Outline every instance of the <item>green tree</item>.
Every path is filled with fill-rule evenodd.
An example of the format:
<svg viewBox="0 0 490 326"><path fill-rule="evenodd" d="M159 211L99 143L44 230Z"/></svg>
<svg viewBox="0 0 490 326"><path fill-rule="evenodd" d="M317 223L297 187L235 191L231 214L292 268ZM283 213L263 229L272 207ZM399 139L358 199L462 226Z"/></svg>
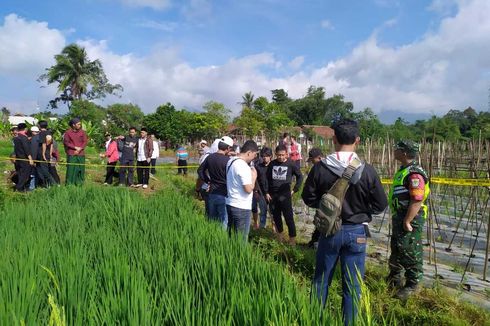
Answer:
<svg viewBox="0 0 490 326"><path fill-rule="evenodd" d="M169 141L174 145L181 141L184 137L184 131L182 128L182 115L177 112L174 106L170 103L166 103L165 105L162 105L157 108L155 113L151 114L145 116L143 123L151 134L155 134L158 139Z"/></svg>
<svg viewBox="0 0 490 326"><path fill-rule="evenodd" d="M106 110L102 107L95 104L87 100L73 100L70 111L67 115L70 119L71 118L77 117L84 121L89 121L94 124L101 125L102 121L106 119Z"/></svg>
<svg viewBox="0 0 490 326"><path fill-rule="evenodd" d="M347 102L344 100L344 96L340 94L337 94L327 99L326 98L323 116L323 121L319 124L327 125L331 125L333 121L340 119L348 119L353 118L353 102Z"/></svg>
<svg viewBox="0 0 490 326"><path fill-rule="evenodd" d="M242 129L245 135L250 138L259 134L264 129L265 125L263 117L256 111L249 107L244 106L242 110L240 115L233 121L237 126Z"/></svg>
<svg viewBox="0 0 490 326"><path fill-rule="evenodd" d="M205 104L204 104L203 108L206 113L207 114L223 120L223 125L225 128L227 124L230 123L230 116L231 110L225 107L226 106L222 103L217 102L213 101L210 101Z"/></svg>
<svg viewBox="0 0 490 326"><path fill-rule="evenodd" d="M389 127L389 133L394 140L408 139L419 140L420 136L421 135L416 135L411 129L408 122L403 119L400 117L398 117L394 124L390 126Z"/></svg>
<svg viewBox="0 0 490 326"><path fill-rule="evenodd" d="M38 80L46 83L49 85L54 83L58 85L58 92L59 96L50 101L51 108L56 108L58 102L66 103L70 109L72 100L80 100L84 97L89 100L105 98L106 94L117 94L117 92L122 91L122 86L118 84L114 85L110 84L104 72L101 62L98 60L90 61L84 48L76 44L70 44L64 48L60 54L55 55L56 64L48 68L45 73L40 76Z"/></svg>
<svg viewBox="0 0 490 326"><path fill-rule="evenodd" d="M252 106L254 102L254 96L250 90L249 92L245 93L242 97L242 102L238 103L245 107L250 108L252 108Z"/></svg>
<svg viewBox="0 0 490 326"><path fill-rule="evenodd" d="M446 117L442 117L432 116L425 124L425 136L427 140L431 141L435 135L435 141L455 141L461 138L461 134L458 126L455 121Z"/></svg>
<svg viewBox="0 0 490 326"><path fill-rule="evenodd" d="M114 135L118 135L126 133L129 128L132 127L141 128L143 123L144 118L144 114L140 108L136 105L132 104L114 104L107 107L107 128L110 133Z"/></svg>
<svg viewBox="0 0 490 326"><path fill-rule="evenodd" d="M380 121L377 115L373 112L371 108L365 108L364 110L353 114L353 118L358 122L360 131L360 136L362 140L369 139L373 139L377 138L384 137L386 133L384 126Z"/></svg>
<svg viewBox="0 0 490 326"><path fill-rule="evenodd" d="M275 90L271 90L272 96L272 101L277 104L283 108L287 108L286 107L291 101L291 99L289 97L287 92L283 89L273 89Z"/></svg>

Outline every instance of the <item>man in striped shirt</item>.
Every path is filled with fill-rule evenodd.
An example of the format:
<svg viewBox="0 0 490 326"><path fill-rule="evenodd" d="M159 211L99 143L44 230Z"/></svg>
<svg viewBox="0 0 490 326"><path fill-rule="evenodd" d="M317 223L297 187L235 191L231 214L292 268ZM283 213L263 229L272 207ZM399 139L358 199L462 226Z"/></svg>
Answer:
<svg viewBox="0 0 490 326"><path fill-rule="evenodd" d="M188 153L184 146L177 146L176 158L177 160L178 172L179 176L180 174L187 175L187 169Z"/></svg>

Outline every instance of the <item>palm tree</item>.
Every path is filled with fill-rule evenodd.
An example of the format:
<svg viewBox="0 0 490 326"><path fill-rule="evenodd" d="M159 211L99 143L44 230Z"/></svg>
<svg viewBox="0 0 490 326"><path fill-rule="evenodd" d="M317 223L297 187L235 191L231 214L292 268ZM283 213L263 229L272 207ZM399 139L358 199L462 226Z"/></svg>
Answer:
<svg viewBox="0 0 490 326"><path fill-rule="evenodd" d="M55 106L57 101L62 101L69 104L72 100L81 100L83 95L88 99L103 98L107 94L112 94L116 91L123 90L120 84L113 85L109 84L101 63L99 60L90 61L84 48L76 44L70 44L63 49L61 53L55 56L56 64L46 69L46 73L39 77L39 81L46 81L47 84L58 83L58 91L62 95L51 102L53 102Z"/></svg>
<svg viewBox="0 0 490 326"><path fill-rule="evenodd" d="M6 107L2 107L1 112L2 120L3 122L7 122L10 115L10 112Z"/></svg>
<svg viewBox="0 0 490 326"><path fill-rule="evenodd" d="M239 102L241 105L248 108L252 108L254 100L254 96L250 90L249 92L245 93L242 97L242 102Z"/></svg>

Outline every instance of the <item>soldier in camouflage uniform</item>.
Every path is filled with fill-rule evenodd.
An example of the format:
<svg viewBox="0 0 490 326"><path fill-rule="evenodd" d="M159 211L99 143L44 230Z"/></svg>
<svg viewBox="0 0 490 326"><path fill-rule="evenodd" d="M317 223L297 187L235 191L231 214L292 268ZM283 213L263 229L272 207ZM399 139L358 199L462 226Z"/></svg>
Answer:
<svg viewBox="0 0 490 326"><path fill-rule="evenodd" d="M394 158L403 164L395 175L389 196L390 206L393 218L392 222L391 255L389 261L390 272L388 280L391 285L399 289L396 296L401 299L406 299L416 290L423 275L423 262L422 231L427 215L427 207L425 203L430 191L428 176L415 160L419 150L419 144L406 140L398 142L395 146ZM405 270L405 283L402 287L402 274Z"/></svg>

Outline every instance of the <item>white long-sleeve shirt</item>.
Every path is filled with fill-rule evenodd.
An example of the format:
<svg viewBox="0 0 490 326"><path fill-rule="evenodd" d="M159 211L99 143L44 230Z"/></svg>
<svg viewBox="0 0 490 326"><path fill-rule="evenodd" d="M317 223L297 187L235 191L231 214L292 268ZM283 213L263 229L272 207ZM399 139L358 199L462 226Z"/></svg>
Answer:
<svg viewBox="0 0 490 326"><path fill-rule="evenodd" d="M160 155L159 150L159 146L158 141L153 141L153 150L151 158L153 159L157 159Z"/></svg>

